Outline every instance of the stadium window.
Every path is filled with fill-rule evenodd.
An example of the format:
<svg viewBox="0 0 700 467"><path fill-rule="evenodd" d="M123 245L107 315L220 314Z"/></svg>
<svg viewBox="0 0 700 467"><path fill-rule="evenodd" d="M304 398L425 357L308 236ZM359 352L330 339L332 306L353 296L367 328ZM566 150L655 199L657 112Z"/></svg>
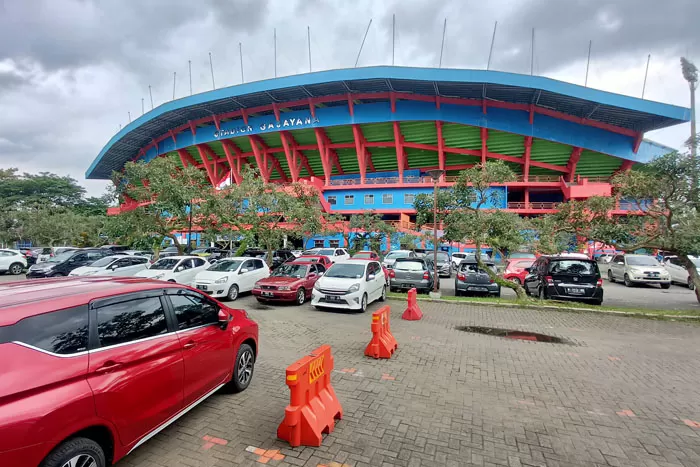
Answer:
<svg viewBox="0 0 700 467"><path fill-rule="evenodd" d="M329 240L329 247L332 248L339 248L340 241L338 240Z"/></svg>
<svg viewBox="0 0 700 467"><path fill-rule="evenodd" d="M353 205L354 203L354 195L345 195L344 200L345 205Z"/></svg>
<svg viewBox="0 0 700 467"><path fill-rule="evenodd" d="M408 193L404 194L404 204L409 205L413 205L415 201L415 194L411 194Z"/></svg>
<svg viewBox="0 0 700 467"><path fill-rule="evenodd" d="M314 240L314 248L322 248L326 245L324 245L324 240L322 239L318 239Z"/></svg>
<svg viewBox="0 0 700 467"><path fill-rule="evenodd" d="M374 195L370 194L366 194L364 197L364 204L366 205L370 205L374 204Z"/></svg>
<svg viewBox="0 0 700 467"><path fill-rule="evenodd" d="M337 197L334 195L329 195L328 198L328 203L331 205L336 205L337 203Z"/></svg>
<svg viewBox="0 0 700 467"><path fill-rule="evenodd" d="M382 197L382 204L393 204L393 194L383 194Z"/></svg>

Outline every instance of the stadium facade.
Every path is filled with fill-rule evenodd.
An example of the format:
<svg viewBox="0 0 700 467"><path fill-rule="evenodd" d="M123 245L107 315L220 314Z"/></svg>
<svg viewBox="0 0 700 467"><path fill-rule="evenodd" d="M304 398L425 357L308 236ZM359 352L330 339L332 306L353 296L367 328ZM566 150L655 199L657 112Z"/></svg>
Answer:
<svg viewBox="0 0 700 467"><path fill-rule="evenodd" d="M494 158L506 162L518 175L517 181L491 188L501 192L501 203L490 208L506 209L528 217L554 212L561 201L611 195L610 176L672 150L644 138L645 133L689 121L690 109L611 93L546 78L494 71L389 67L372 67L319 72L248 83L210 91L165 103L131 122L109 141L86 172L87 179L108 179L128 162L169 156L183 166L193 165L204 171L213 187L240 181L242 166L257 168L264 179L276 183L303 181L316 185L323 195L323 209L346 216L372 210L407 232L415 229L414 195L433 191L433 183L426 171L444 169L439 186L450 187L459 171ZM309 244L335 245L340 237L308 239ZM111 215L137 206L129 199L124 205L110 210ZM621 202L612 214L623 214L631 207Z"/></svg>

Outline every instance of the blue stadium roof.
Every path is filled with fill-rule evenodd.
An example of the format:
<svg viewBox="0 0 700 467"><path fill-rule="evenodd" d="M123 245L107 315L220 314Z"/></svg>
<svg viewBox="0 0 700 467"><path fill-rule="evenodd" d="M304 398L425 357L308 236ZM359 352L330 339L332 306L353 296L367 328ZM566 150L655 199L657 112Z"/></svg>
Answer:
<svg viewBox="0 0 700 467"><path fill-rule="evenodd" d="M108 142L86 172L86 179L108 179L113 170L118 170L142 148L170 130L193 120L242 109L319 97L352 93L379 93L391 91L433 96L481 99L521 104L532 104L570 115L589 119L642 133L689 121L690 109L602 91L539 76L530 76L496 71L395 67L381 66L325 71L265 80L218 89L164 103L128 124Z"/></svg>

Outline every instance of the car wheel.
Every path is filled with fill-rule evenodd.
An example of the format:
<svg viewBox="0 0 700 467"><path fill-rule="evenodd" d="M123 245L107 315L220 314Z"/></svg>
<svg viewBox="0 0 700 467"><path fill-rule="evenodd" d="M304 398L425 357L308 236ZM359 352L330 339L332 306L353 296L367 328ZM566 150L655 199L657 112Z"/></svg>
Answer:
<svg viewBox="0 0 700 467"><path fill-rule="evenodd" d="M60 277L64 277L64 274L60 273L54 273L48 276L54 278Z"/></svg>
<svg viewBox="0 0 700 467"><path fill-rule="evenodd" d="M24 266L20 263L14 263L10 266L9 270L10 274L14 275L18 275L22 273L23 267Z"/></svg>
<svg viewBox="0 0 700 467"><path fill-rule="evenodd" d="M71 467L75 466L106 467L105 455L99 444L89 438L77 437L64 442L54 449L41 463L39 467Z"/></svg>
<svg viewBox="0 0 700 467"><path fill-rule="evenodd" d="M226 384L226 388L233 392L241 392L248 387L252 379L254 370L255 356L251 347L247 344L242 344L238 351L232 379Z"/></svg>
<svg viewBox="0 0 700 467"><path fill-rule="evenodd" d="M510 279L513 283L518 285L522 285L522 284L519 278L515 277L514 277Z"/></svg>
<svg viewBox="0 0 700 467"><path fill-rule="evenodd" d="M629 277L627 273L625 273L624 278L624 285L627 287L632 287L632 283L629 279Z"/></svg>
<svg viewBox="0 0 700 467"><path fill-rule="evenodd" d="M545 300L547 299L546 292L544 288L545 287L540 287L538 293L538 298L541 300Z"/></svg>
<svg viewBox="0 0 700 467"><path fill-rule="evenodd" d="M695 289L695 285L691 277L688 277L688 287L690 290L694 290Z"/></svg>
<svg viewBox="0 0 700 467"><path fill-rule="evenodd" d="M501 292L500 290L496 293L491 295L494 297L499 298L501 297Z"/></svg>
<svg viewBox="0 0 700 467"><path fill-rule="evenodd" d="M230 288L228 292L227 297L229 301L235 301L237 298L239 294L239 290L237 285L233 284Z"/></svg>
<svg viewBox="0 0 700 467"><path fill-rule="evenodd" d="M298 305L302 305L305 303L306 297L306 293L304 288L300 287L297 291L296 298L296 302Z"/></svg>
<svg viewBox="0 0 700 467"><path fill-rule="evenodd" d="M602 305L603 301L602 299L598 300L595 300L591 302L593 305L600 306Z"/></svg>
<svg viewBox="0 0 700 467"><path fill-rule="evenodd" d="M662 289L669 289L671 286L671 284L669 283L662 283L660 284Z"/></svg>
<svg viewBox="0 0 700 467"><path fill-rule="evenodd" d="M367 299L368 301L367 294L365 293L362 298L361 301L361 312L363 312L364 313L367 309L367 304L368 306Z"/></svg>
<svg viewBox="0 0 700 467"><path fill-rule="evenodd" d="M385 285L382 289L382 293L380 299L378 299L382 302L384 302L386 299L386 294L387 292L386 287Z"/></svg>
<svg viewBox="0 0 700 467"><path fill-rule="evenodd" d="M615 281L612 271L609 269L607 274L609 282L614 283Z"/></svg>

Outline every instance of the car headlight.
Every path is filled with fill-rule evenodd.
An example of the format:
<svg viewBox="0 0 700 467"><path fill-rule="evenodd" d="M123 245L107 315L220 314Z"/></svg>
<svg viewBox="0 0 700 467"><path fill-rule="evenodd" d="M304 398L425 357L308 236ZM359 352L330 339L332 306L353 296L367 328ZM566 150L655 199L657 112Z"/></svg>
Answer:
<svg viewBox="0 0 700 467"><path fill-rule="evenodd" d="M315 291L316 290L319 291L321 290L321 288L318 280L317 282L315 282L313 287Z"/></svg>
<svg viewBox="0 0 700 467"><path fill-rule="evenodd" d="M155 280L161 279L165 277L165 273L160 273L162 274L158 274L152 277L152 279L157 279Z"/></svg>
<svg viewBox="0 0 700 467"><path fill-rule="evenodd" d="M228 280L228 276L225 276L221 278L216 280L215 281L216 284L222 284L227 282Z"/></svg>
<svg viewBox="0 0 700 467"><path fill-rule="evenodd" d="M279 285L278 290L283 291L287 291L291 290L290 286L280 286Z"/></svg>
<svg viewBox="0 0 700 467"><path fill-rule="evenodd" d="M355 283L348 289L347 293L352 293L356 292L360 290L360 283Z"/></svg>

